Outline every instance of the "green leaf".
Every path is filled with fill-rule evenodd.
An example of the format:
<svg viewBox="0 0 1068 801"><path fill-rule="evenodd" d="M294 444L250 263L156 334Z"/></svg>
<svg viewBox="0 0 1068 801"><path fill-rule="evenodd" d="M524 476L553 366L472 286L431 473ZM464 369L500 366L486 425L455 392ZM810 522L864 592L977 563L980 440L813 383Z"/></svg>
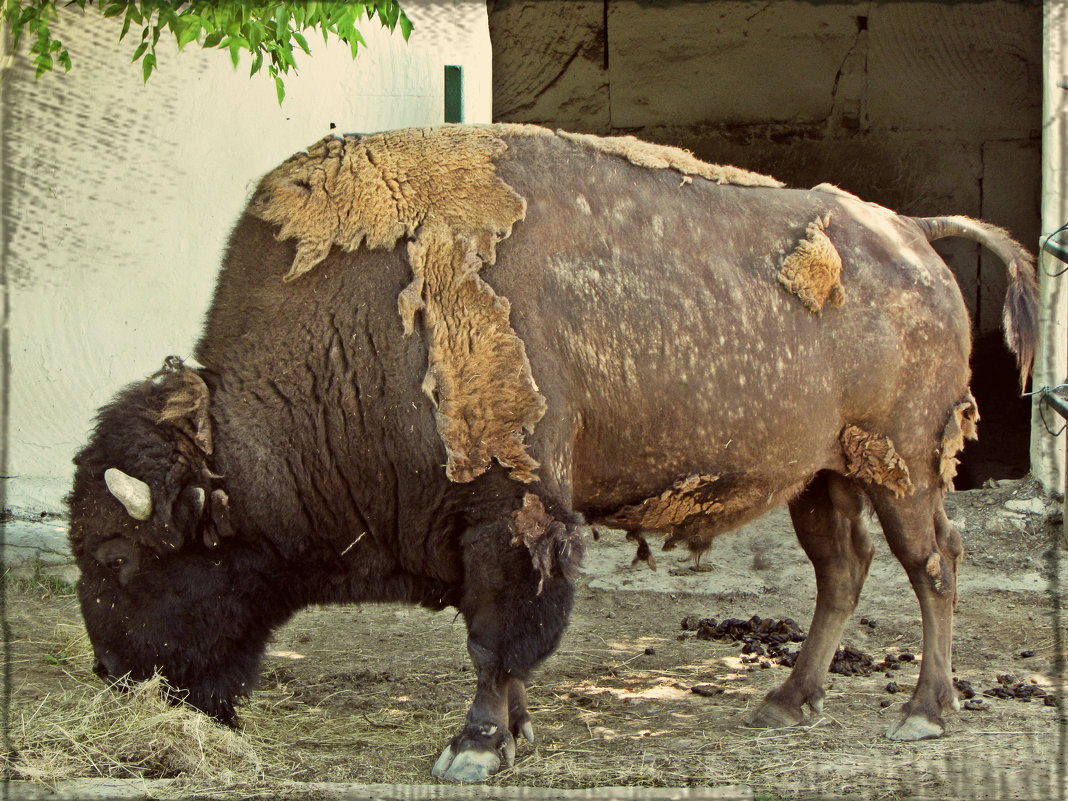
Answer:
<svg viewBox="0 0 1068 801"><path fill-rule="evenodd" d="M35 74L35 78L38 78L46 72L52 71L53 63L51 56L47 54L41 54L34 61L36 67Z"/></svg>
<svg viewBox="0 0 1068 801"><path fill-rule="evenodd" d="M181 28L177 35L177 42L179 50L199 37L201 28L199 18L194 21L192 20L183 23Z"/></svg>
<svg viewBox="0 0 1068 801"><path fill-rule="evenodd" d="M386 24L391 31L395 28L399 17L400 9L396 2L387 2L385 10L385 18ZM380 10L380 16L382 13Z"/></svg>
<svg viewBox="0 0 1068 801"><path fill-rule="evenodd" d="M250 76L254 75L259 71L262 66L263 60L263 52L257 52L253 60L252 65L250 72Z"/></svg>
<svg viewBox="0 0 1068 801"><path fill-rule="evenodd" d="M65 48L60 53L58 57L59 62L63 67L65 72L69 72L71 68L71 63L68 52Z"/></svg>
<svg viewBox="0 0 1068 801"><path fill-rule="evenodd" d="M207 49L217 47L222 40L224 34L219 31L215 31L207 35L202 46Z"/></svg>
<svg viewBox="0 0 1068 801"><path fill-rule="evenodd" d="M413 24L403 11L400 12L399 22L401 29L402 35L405 41L408 41L410 34L414 28Z"/></svg>
<svg viewBox="0 0 1068 801"><path fill-rule="evenodd" d="M304 52L309 55L311 54L308 44L304 36L298 31L294 30L291 35Z"/></svg>
<svg viewBox="0 0 1068 801"><path fill-rule="evenodd" d="M131 2L127 7L125 16L128 25L131 22L135 22L140 25L145 21L135 3ZM116 4L119 5L126 5L124 4Z"/></svg>
<svg viewBox="0 0 1068 801"><path fill-rule="evenodd" d="M262 40L263 26L257 22L252 22L247 26L248 34L248 41L250 46L250 50L258 51Z"/></svg>
<svg viewBox="0 0 1068 801"><path fill-rule="evenodd" d="M136 62L144 54L148 47L148 42L142 42L135 50L131 62Z"/></svg>
<svg viewBox="0 0 1068 801"><path fill-rule="evenodd" d="M101 8L101 12L104 17L108 18L117 16L123 13L126 9L126 3L122 2L111 2Z"/></svg>
<svg viewBox="0 0 1068 801"><path fill-rule="evenodd" d="M154 53L150 53L145 56L142 63L143 81L147 83L147 81L153 69L156 65L156 59Z"/></svg>
<svg viewBox="0 0 1068 801"><path fill-rule="evenodd" d="M228 46L232 62L235 69L238 66L241 48L241 40L237 37L232 37L229 39Z"/></svg>
<svg viewBox="0 0 1068 801"><path fill-rule="evenodd" d="M279 105L281 105L285 96L285 90L283 81L281 77L275 75L276 94Z"/></svg>

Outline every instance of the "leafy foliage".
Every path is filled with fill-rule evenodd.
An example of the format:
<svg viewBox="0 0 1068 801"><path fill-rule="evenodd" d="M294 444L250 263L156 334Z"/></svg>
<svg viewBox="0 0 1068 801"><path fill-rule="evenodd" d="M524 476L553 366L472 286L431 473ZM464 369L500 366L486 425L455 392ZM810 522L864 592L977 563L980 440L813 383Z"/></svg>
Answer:
<svg viewBox="0 0 1068 801"><path fill-rule="evenodd" d="M294 45L307 54L311 53L304 31L319 32L327 42L331 34L348 44L355 59L359 45L367 45L356 26L365 16L368 21L377 16L380 23L392 31L399 26L406 41L413 27L397 0L352 0L337 2L304 2L297 0L282 2L256 2L249 0L101 0L69 0L62 8L96 6L105 17L123 18L120 40L137 28L141 29L140 43L135 47L132 62L140 61L145 82L157 67L156 47L164 31L174 36L180 49L193 42L204 48L227 49L236 69L242 50L252 54L251 75L255 75L267 62L267 72L274 80L280 104L285 95L283 76L296 66ZM13 51L24 34L33 39L29 51L38 77L58 65L68 72L72 61L66 48L51 34L50 25L57 12L57 0L0 0L0 21L8 23Z"/></svg>

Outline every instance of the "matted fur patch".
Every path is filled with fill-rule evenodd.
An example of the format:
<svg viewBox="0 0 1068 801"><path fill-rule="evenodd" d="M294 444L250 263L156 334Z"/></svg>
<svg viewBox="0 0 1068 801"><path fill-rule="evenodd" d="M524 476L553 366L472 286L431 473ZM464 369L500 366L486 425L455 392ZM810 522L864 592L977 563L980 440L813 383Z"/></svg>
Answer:
<svg viewBox="0 0 1068 801"><path fill-rule="evenodd" d="M525 483L537 480L535 471L540 464L526 451L525 438L547 411L546 401L537 389L523 342L509 324L510 302L499 295L477 274L482 265L475 242L437 222L424 226L417 241L407 248L415 278L402 295L410 306L422 308L429 340L429 364L422 388L436 404L437 426L447 452L446 476L456 482L469 482L487 470L493 459L512 470L512 477Z"/></svg>
<svg viewBox="0 0 1068 801"><path fill-rule="evenodd" d="M606 525L638 530L644 530L670 533L693 517L711 515L723 510L724 505L713 497L715 493L714 485L721 476L709 474L693 474L679 480L659 495L645 500L640 503L624 507L605 520Z"/></svg>
<svg viewBox="0 0 1068 801"><path fill-rule="evenodd" d="M832 306L841 306L845 298L845 292L841 280L842 261L839 253L826 233L826 228L830 220L829 215L807 224L805 236L790 255L784 258L778 278L781 284L799 297L805 307L816 314L820 314L825 303L830 302Z"/></svg>
<svg viewBox="0 0 1068 801"><path fill-rule="evenodd" d="M977 425L980 418L978 408L973 396L969 393L966 398L955 406L944 429L940 450L940 475L943 486L947 491L952 491L959 461L957 454L964 448L965 440L978 440Z"/></svg>
<svg viewBox="0 0 1068 801"><path fill-rule="evenodd" d="M172 376L180 383L170 394L156 421L157 425L168 425L181 431L206 455L213 454L213 431L209 413L210 397L207 385L198 373L186 366L176 357L169 357L163 369L155 377Z"/></svg>
<svg viewBox="0 0 1068 801"><path fill-rule="evenodd" d="M717 183L745 186L756 186L778 188L784 183L769 176L732 166L707 163L696 158L689 151L676 147L645 142L630 135L609 137L602 137L590 134L573 133L558 130L557 135L595 150L625 158L637 165L655 169L672 169L686 176L700 176Z"/></svg>
<svg viewBox="0 0 1068 801"><path fill-rule="evenodd" d="M840 436L841 445L846 461L846 475L871 483L881 485L891 490L895 496L900 498L912 493L914 489L907 465L904 460L897 452L889 437L871 433L855 425L847 425Z"/></svg>
<svg viewBox="0 0 1068 801"><path fill-rule="evenodd" d="M328 137L292 157L263 178L249 207L250 212L266 221L280 226L277 239L297 239L297 254L284 280L293 280L317 266L335 245L353 252L364 242L368 248L393 248L402 236L414 237L420 225L430 217L473 238L486 262L495 262L495 243L509 234L513 224L525 215L525 200L496 176L494 162L508 147L491 128L447 127L393 131L362 136Z"/></svg>
<svg viewBox="0 0 1068 801"><path fill-rule="evenodd" d="M540 497L530 492L524 494L523 505L513 513L513 520L516 532L512 542L513 546L526 546L531 555L533 565L540 575L538 594L542 591L545 579L557 572L569 580L575 577L584 552L584 545L576 527L568 525L556 519L546 510Z"/></svg>

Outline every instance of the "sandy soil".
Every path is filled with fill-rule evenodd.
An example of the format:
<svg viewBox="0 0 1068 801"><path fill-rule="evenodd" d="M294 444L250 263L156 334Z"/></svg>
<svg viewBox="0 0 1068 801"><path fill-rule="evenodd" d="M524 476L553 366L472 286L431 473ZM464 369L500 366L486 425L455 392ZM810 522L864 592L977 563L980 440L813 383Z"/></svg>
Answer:
<svg viewBox="0 0 1068 801"><path fill-rule="evenodd" d="M877 556L844 642L882 666L865 676L831 675L824 712L789 730L759 731L742 726L748 712L789 670L767 659L743 663L740 642L701 639L682 627L683 618L794 618L806 631L816 597L812 573L782 509L715 543L701 570L677 551L656 554L658 567L631 566L635 545L612 535L590 543L570 628L560 649L538 672L529 690L537 743L520 745L515 766L491 780L499 785L557 787L748 785L763 798L817 795L862 798L1064 798L1068 733L1064 701L1047 706L1041 693L1055 694L1064 671L1068 566L1058 505L1043 499L1029 480L949 495L946 510L963 530L967 550L961 574L954 656L956 677L972 684L982 708L951 714L946 738L918 743L891 743L882 734L915 684L922 654L918 605L905 576L873 525ZM276 633L263 664L261 686L243 712L244 732L261 751L264 779L430 784L429 768L462 719L475 687L461 623L450 611L434 614L397 605L307 609ZM8 591L15 668L11 719L46 715L59 693L95 686L75 600L70 596L31 589ZM1040 687L1031 699L984 697L986 689ZM890 655L898 668L885 670Z"/></svg>

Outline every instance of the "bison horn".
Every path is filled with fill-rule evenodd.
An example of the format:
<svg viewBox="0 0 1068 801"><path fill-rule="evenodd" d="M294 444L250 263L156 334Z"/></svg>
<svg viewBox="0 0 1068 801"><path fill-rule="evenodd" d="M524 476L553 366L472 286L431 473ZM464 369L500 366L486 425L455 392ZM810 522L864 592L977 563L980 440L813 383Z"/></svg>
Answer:
<svg viewBox="0 0 1068 801"><path fill-rule="evenodd" d="M130 476L116 468L109 468L104 475L105 481L109 490L114 497L121 502L130 516L137 520L146 521L152 516L152 500L150 488L145 482Z"/></svg>

